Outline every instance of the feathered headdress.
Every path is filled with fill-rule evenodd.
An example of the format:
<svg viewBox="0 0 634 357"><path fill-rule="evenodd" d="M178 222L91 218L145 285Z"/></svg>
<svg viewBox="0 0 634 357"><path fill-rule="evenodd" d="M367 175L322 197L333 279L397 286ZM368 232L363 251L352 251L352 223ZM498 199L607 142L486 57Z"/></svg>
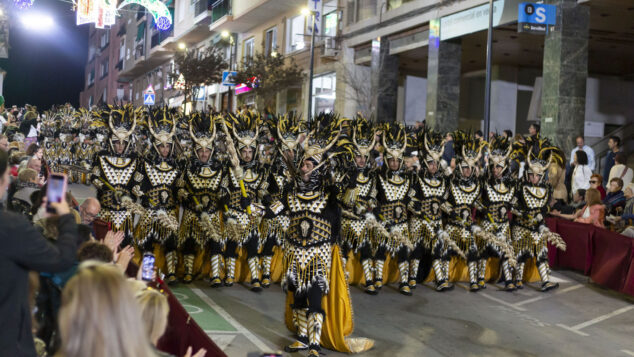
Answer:
<svg viewBox="0 0 634 357"><path fill-rule="evenodd" d="M565 161L565 155L561 149L551 144L548 139L542 139L539 137L534 138L527 138L528 153L526 157L527 170L526 171L527 174L535 174L541 176L542 180L551 163L554 162L563 168Z"/></svg>
<svg viewBox="0 0 634 357"><path fill-rule="evenodd" d="M192 140L195 145L194 152L198 157L197 151L202 148L207 148L213 152L214 148L214 143L216 136L216 130L215 119L210 113L198 112L194 112L190 114L189 129L189 134Z"/></svg>
<svg viewBox="0 0 634 357"><path fill-rule="evenodd" d="M301 133L306 131L306 122L302 121L301 116L293 112L277 116L272 114L267 122L267 123L273 134L276 135L278 145L278 149L281 152L287 150L295 151L299 145Z"/></svg>
<svg viewBox="0 0 634 357"><path fill-rule="evenodd" d="M429 163L434 162L440 165L445 148L445 141L443 137L440 133L430 130L425 130L418 133L417 138L417 143L418 155L428 168Z"/></svg>
<svg viewBox="0 0 634 357"><path fill-rule="evenodd" d="M382 143L385 150L385 159L394 158L402 161L406 148L407 149L408 144L406 131L404 129L401 125L395 124L386 123L383 127Z"/></svg>
<svg viewBox="0 0 634 357"><path fill-rule="evenodd" d="M254 111L248 111L242 114L235 114L231 113L224 117L226 126L231 130L233 138L237 141L237 149L238 151L245 147L249 147L253 148L254 152L257 150L257 141L259 134L260 127L262 123L262 119L259 113Z"/></svg>
<svg viewBox="0 0 634 357"><path fill-rule="evenodd" d="M355 151L358 155L365 156L367 160L376 143L376 131L372 124L365 118L359 114L351 121L352 135L352 141Z"/></svg>
<svg viewBox="0 0 634 357"><path fill-rule="evenodd" d="M158 146L163 145L170 145L170 153L173 149L174 135L176 134L177 122L175 118L176 114L176 110L164 107L162 108L154 108L149 110L146 121L148 130L153 138L153 145L158 154Z"/></svg>
<svg viewBox="0 0 634 357"><path fill-rule="evenodd" d="M508 166L508 160L511 155L513 151L513 147L511 144L509 139L503 136L499 135L495 135L489 142L488 146L489 156L489 164L493 167L497 166L502 167L505 171Z"/></svg>
<svg viewBox="0 0 634 357"><path fill-rule="evenodd" d="M327 160L323 160L323 155L329 151L337 142L341 134L341 129L342 123L347 119L342 119L334 113L319 113L312 121L308 123L308 127L309 133L305 139L303 144L303 153L301 163L305 160L312 160L317 165L315 169L322 166Z"/></svg>
<svg viewBox="0 0 634 357"><path fill-rule="evenodd" d="M458 166L463 168L470 167L473 171L477 167L482 156L482 150L488 144L484 141L477 140L473 134L458 130L453 133L454 143L454 148L457 156Z"/></svg>

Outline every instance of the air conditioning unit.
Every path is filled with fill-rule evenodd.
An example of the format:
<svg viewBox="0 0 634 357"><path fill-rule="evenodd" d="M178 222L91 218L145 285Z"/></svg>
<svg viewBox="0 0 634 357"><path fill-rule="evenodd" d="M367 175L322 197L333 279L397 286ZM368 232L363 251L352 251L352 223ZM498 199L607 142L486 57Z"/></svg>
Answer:
<svg viewBox="0 0 634 357"><path fill-rule="evenodd" d="M336 48L336 41L335 37L326 37L324 43L324 51L322 57L335 57L337 56L339 52Z"/></svg>

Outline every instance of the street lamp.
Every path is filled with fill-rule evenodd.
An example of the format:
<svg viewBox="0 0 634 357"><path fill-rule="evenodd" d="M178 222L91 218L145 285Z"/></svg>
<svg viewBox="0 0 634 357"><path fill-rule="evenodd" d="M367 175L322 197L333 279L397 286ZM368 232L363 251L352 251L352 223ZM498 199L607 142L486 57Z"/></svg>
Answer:
<svg viewBox="0 0 634 357"><path fill-rule="evenodd" d="M185 43L181 42L178 44L178 48L181 50L186 50L186 48L187 48Z"/></svg>
<svg viewBox="0 0 634 357"><path fill-rule="evenodd" d="M310 55L309 77L308 100L308 113L307 118L310 122L312 115L312 98L313 82L314 60L315 34L316 16L315 12L307 8L303 8L300 13L304 16L312 16L311 40Z"/></svg>
<svg viewBox="0 0 634 357"><path fill-rule="evenodd" d="M233 68L234 49L235 43L233 34L226 30L221 31L221 37L227 39L229 39L230 47L229 70L229 72L231 72ZM232 108L232 89L233 88L229 87L228 96L228 111L231 112Z"/></svg>

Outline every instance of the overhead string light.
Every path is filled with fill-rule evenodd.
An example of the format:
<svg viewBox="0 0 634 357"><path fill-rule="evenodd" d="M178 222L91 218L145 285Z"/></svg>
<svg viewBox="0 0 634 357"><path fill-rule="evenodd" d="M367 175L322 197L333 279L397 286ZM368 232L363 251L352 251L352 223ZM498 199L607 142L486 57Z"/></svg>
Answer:
<svg viewBox="0 0 634 357"><path fill-rule="evenodd" d="M172 23L172 16L168 8L162 1L158 0L125 0L118 6L118 10L119 10L128 5L137 4L146 8L152 15L156 24L157 28L160 30L167 30L171 27Z"/></svg>
<svg viewBox="0 0 634 357"><path fill-rule="evenodd" d="M29 8L33 5L34 1L35 0L14 0L14 6L21 10Z"/></svg>

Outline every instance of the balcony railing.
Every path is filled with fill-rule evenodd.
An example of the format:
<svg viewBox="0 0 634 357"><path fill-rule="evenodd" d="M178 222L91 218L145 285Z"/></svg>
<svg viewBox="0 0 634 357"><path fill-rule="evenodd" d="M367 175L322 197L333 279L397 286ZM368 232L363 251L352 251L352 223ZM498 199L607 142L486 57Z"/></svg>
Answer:
<svg viewBox="0 0 634 357"><path fill-rule="evenodd" d="M212 0L200 0L195 3L195 15L196 17L203 13L204 12L208 11L212 8L211 7Z"/></svg>
<svg viewBox="0 0 634 357"><path fill-rule="evenodd" d="M217 0L213 2L211 6L212 10L212 17L211 22L213 23L218 20L227 15L231 14L231 0Z"/></svg>

